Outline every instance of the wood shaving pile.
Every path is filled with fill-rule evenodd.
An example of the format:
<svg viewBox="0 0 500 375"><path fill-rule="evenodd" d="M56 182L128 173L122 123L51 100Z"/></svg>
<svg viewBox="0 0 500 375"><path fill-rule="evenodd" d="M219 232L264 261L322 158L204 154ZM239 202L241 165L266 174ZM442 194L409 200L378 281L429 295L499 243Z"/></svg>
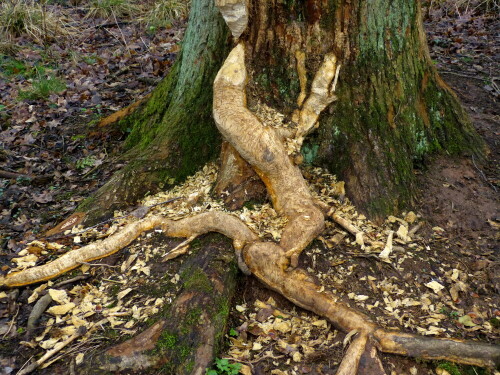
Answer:
<svg viewBox="0 0 500 375"><path fill-rule="evenodd" d="M242 305L235 305L235 313L242 324L231 332L234 337L229 337L231 346L228 352L229 356L241 362L250 364L269 358L277 366L284 364L294 367L303 362L304 358L314 356L331 350L335 346L341 347L341 342L336 339L337 331L331 329L331 325L325 320L317 317L312 314L299 314L294 311L288 312L276 309L276 303L271 296L265 303L257 299L252 306Z"/></svg>

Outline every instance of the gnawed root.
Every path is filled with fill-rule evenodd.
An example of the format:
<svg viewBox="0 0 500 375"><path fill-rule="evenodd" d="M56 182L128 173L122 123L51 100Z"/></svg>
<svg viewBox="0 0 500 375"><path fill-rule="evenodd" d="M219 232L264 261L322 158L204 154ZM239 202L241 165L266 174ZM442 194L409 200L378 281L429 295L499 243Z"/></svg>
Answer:
<svg viewBox="0 0 500 375"><path fill-rule="evenodd" d="M237 248L241 248L242 243L255 241L257 237L247 226L234 216L221 212L209 212L176 221L166 219L160 216L152 216L125 226L121 231L101 241L98 241L78 249L70 251L53 261L43 265L12 273L0 278L0 286L13 287L27 285L44 281L54 278L79 266L84 262L88 262L106 257L118 251L131 243L142 233L157 227L161 227L167 236L188 238L198 236L210 232L219 232L231 238L239 240Z"/></svg>
<svg viewBox="0 0 500 375"><path fill-rule="evenodd" d="M367 363L369 368L381 370L376 350L428 359L444 359L466 364L488 367L493 367L500 364L500 347L481 343L423 337L384 329L375 324L369 317L341 302L331 293L326 291L301 269L289 269L290 261L295 267L300 253L323 229L324 219L322 211L316 206L300 170L290 159L284 147L282 138L272 129L265 127L246 107L245 87L247 76L244 60L244 46L241 44L234 48L221 69L214 83L214 117L221 132L243 158L251 164L266 186L276 210L288 218L280 243L259 242L257 236L238 218L222 212L210 212L176 221L154 216L126 226L122 231L104 240L70 252L51 263L9 275L0 280L0 285L13 286L24 285L49 279L78 266L80 262L98 259L111 254L126 246L145 231L160 226L167 236L190 238L213 231L221 233L233 239L238 255L242 254L246 268L265 284L299 306L324 317L346 333L354 330L358 333L348 350L339 370L341 374L356 374L359 366L363 366ZM328 55L315 78L310 101L306 100L303 109L309 108L306 116L305 111L302 130L305 134L314 126L320 113L334 98L333 91L338 71L334 57ZM356 228L351 228L351 232L356 232Z"/></svg>
<svg viewBox="0 0 500 375"><path fill-rule="evenodd" d="M368 340L368 336L365 334L360 334L351 342L343 358L337 371L336 375L355 375L358 369L360 360L362 356L365 351Z"/></svg>

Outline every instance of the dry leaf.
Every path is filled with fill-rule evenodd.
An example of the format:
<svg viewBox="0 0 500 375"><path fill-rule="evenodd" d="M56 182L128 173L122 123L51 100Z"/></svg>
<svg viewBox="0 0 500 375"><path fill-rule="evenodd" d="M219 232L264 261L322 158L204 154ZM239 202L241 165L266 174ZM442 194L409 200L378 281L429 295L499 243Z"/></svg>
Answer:
<svg viewBox="0 0 500 375"><path fill-rule="evenodd" d="M52 338L47 340L46 340L39 343L39 346L46 350L48 349L52 349L60 339L61 338Z"/></svg>
<svg viewBox="0 0 500 375"><path fill-rule="evenodd" d="M317 320L313 322L312 321L312 325L317 326L315 327L327 328L328 326L327 321L323 319L319 320Z"/></svg>
<svg viewBox="0 0 500 375"><path fill-rule="evenodd" d="M412 211L411 211L405 216L404 220L408 223L411 224L415 222L417 218L416 214Z"/></svg>
<svg viewBox="0 0 500 375"><path fill-rule="evenodd" d="M58 303L61 304L65 304L70 302L70 301L65 290L61 290L49 289L48 292L52 299L53 300Z"/></svg>
<svg viewBox="0 0 500 375"><path fill-rule="evenodd" d="M444 369L439 367L440 368L436 368L436 374L439 375L452 375L449 372Z"/></svg>
<svg viewBox="0 0 500 375"><path fill-rule="evenodd" d="M118 293L117 296L118 300L120 300L124 297L133 290L131 289L133 288L128 288Z"/></svg>
<svg viewBox="0 0 500 375"><path fill-rule="evenodd" d="M244 312L246 310L246 306L242 305L236 305L235 307L237 311L242 312Z"/></svg>
<svg viewBox="0 0 500 375"><path fill-rule="evenodd" d="M397 232L396 231L397 236L403 241L406 242L410 242L412 238L408 237L408 227L404 225L400 225L400 226Z"/></svg>
<svg viewBox="0 0 500 375"><path fill-rule="evenodd" d="M76 365L81 365L79 364L83 363L84 357L84 353L80 353L75 357L75 361Z"/></svg>
<svg viewBox="0 0 500 375"><path fill-rule="evenodd" d="M262 348L262 344L257 342L254 342L252 348L253 351L260 351Z"/></svg>
<svg viewBox="0 0 500 375"><path fill-rule="evenodd" d="M472 320L471 316L467 315L461 316L463 317L458 318L458 322L462 324L467 327L475 327L476 325Z"/></svg>
<svg viewBox="0 0 500 375"><path fill-rule="evenodd" d="M432 281L425 284L424 285L431 289L436 293L437 293L443 289L445 287L436 281Z"/></svg>

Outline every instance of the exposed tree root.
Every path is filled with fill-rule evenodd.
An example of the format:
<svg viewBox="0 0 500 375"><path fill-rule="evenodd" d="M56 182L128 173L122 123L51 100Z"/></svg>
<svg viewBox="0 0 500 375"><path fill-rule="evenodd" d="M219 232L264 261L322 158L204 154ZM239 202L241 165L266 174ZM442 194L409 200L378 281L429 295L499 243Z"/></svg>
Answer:
<svg viewBox="0 0 500 375"><path fill-rule="evenodd" d="M476 342L430 338L383 329L362 313L337 300L336 296L322 289L306 272L296 268L299 254L324 229L324 217L322 211L315 203L299 168L294 165L286 151L281 138L274 130L264 126L246 107L245 87L247 79L244 44L239 44L232 51L216 77L214 84L214 117L220 131L244 159L251 164L265 184L276 210L289 219L279 244L259 241L257 236L241 221L232 215L220 212L212 212L175 221L153 216L126 226L122 231L104 240L70 252L48 264L12 274L0 280L0 285L17 286L49 279L78 266L82 260L86 262L112 254L127 245L143 232L158 226L162 228L167 236L191 238L207 232L215 231L232 238L238 255L242 254L246 268L266 285L281 294L295 304L324 317L346 333L356 330L357 335L349 347L339 369L339 374L356 374L361 362L369 368L377 368L381 371L377 351L406 355L428 359L444 359L466 364L490 367L500 364L500 347ZM314 127L321 112L334 98L333 91L338 73L335 57L328 55L313 80L311 95L306 99L298 115L299 125L295 136L302 138ZM351 228L351 232L356 232L356 228Z"/></svg>
<svg viewBox="0 0 500 375"><path fill-rule="evenodd" d="M164 307L159 320L149 328L132 338L92 357L79 373L95 375L118 371L120 373L150 373L144 369L162 367L162 373L179 375L204 374L206 369L212 362L215 349L227 323L225 313L236 290L237 272L233 256L224 251L229 247L211 241L196 252L186 257L179 271L182 290L170 305Z"/></svg>
<svg viewBox="0 0 500 375"><path fill-rule="evenodd" d="M357 336L349 346L347 351L337 371L336 375L356 375L360 360L365 350L368 341L368 337L365 333Z"/></svg>
<svg viewBox="0 0 500 375"><path fill-rule="evenodd" d="M235 240L235 249L240 251L246 242L256 241L257 237L252 231L233 216L222 212L209 212L177 221L169 220L159 216L154 216L129 224L119 232L101 241L98 241L78 249L70 251L53 261L49 263L6 275L0 279L0 286L14 287L26 285L49 280L67 272L79 266L84 262L88 262L108 256L118 251L132 242L142 233L157 227L161 227L167 236L188 238L211 232L219 232Z"/></svg>
<svg viewBox="0 0 500 375"><path fill-rule="evenodd" d="M244 45L240 43L230 53L214 81L214 94L213 113L218 128L227 141L232 145L245 160L251 164L265 184L274 206L278 213L282 214L288 218L288 223L282 234L280 245L286 252L292 267L297 267L298 257L302 251L324 228L324 215L315 204L299 167L293 164L280 137L273 129L264 126L254 114L247 109L245 88L247 80ZM316 75L312 84L312 95L305 101L304 108L300 111L297 135L301 138L313 128L322 110L336 98L330 90L336 71L336 57L328 55Z"/></svg>

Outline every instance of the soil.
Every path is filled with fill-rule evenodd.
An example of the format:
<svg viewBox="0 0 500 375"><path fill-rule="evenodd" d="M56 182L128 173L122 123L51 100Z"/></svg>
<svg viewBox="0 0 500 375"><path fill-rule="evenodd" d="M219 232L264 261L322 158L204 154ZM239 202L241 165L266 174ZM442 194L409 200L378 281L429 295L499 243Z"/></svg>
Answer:
<svg viewBox="0 0 500 375"><path fill-rule="evenodd" d="M495 80L499 65L498 19L487 13L477 15L445 13L440 8L427 12L426 24L432 56L444 80L454 89L489 148L489 153L483 161L470 155L459 157L439 156L429 162L424 169L417 170L420 192L412 210L421 217L422 226L418 233L415 250L401 255L401 270L361 253L354 244L343 243L329 250L321 241L315 241L303 255L300 266L316 274L329 289L336 289L341 298L363 310L383 325L418 332L418 328L440 327L442 335L499 343L500 290L499 231L500 147L499 130L500 119L499 92ZM57 128L42 124L37 128L25 126L26 116L32 117L34 102L15 102L15 95L4 93L23 83L22 78L0 81L3 90L2 102L9 110L5 113L0 110L0 119L10 123L2 127L0 142L5 145L10 139L11 145L0 152L0 169L25 175L49 176L32 182L22 178L0 180L0 231L0 252L4 264L39 233L52 227L74 209L81 199L95 189L119 167L120 142L127 134L122 132L111 133L86 126L96 108L97 99L91 100L97 92L107 92L110 100L102 114L110 113L114 107L124 107L151 90L146 80L134 81L139 72L131 71L116 75L107 75L90 90L77 93L89 101L77 117L74 107L69 116L51 114L48 102L35 111L48 111L47 122L58 120ZM276 359L255 356L251 364L254 374L271 374L274 369L291 374L334 374L342 357L344 334L336 332L332 345L318 348L301 362L295 362L272 345ZM252 319L250 315L257 300L266 301L272 296L277 309L310 319L312 314L297 308L277 294L265 288L252 277L243 277L235 304L248 306L244 313L232 308L230 327L239 328ZM15 332L5 329L0 344L0 374L6 374L22 365L35 352L16 346L23 339L22 328ZM30 311L23 306L35 287L27 287L10 293L8 300L0 300L0 326L8 328L13 321L18 329L25 326ZM450 365L385 354L382 358L387 374L434 374L437 367ZM399 313L389 310L386 303L367 310L365 304L355 303L348 293L368 296L368 301L377 301L384 297L396 302L404 297L419 301L426 294L436 311L423 311L420 306L398 307ZM119 39L98 27L99 33L87 33L81 40L84 46L99 45L103 48L79 51L99 60L99 52L121 47ZM464 287L453 301L447 293L433 293L424 285L431 281L440 282L448 291L454 284L450 278L455 269L464 275ZM164 30L146 43L175 45L182 26L178 24L172 31ZM150 62L158 68L148 78L161 79L175 56L173 52ZM103 161L100 165L76 168L77 161L90 156ZM86 350L98 350L121 339L108 337ZM118 264L130 254L126 248L121 254L100 263ZM57 364L39 373L65 373L66 366ZM484 370L461 366L462 374L480 374ZM91 75L101 75L84 64L80 62L79 69ZM132 60L145 55L142 51L121 64L143 64ZM441 315L437 323L424 323L432 313ZM131 23L125 36L140 35ZM58 73L65 76L75 67L69 64ZM93 283L108 270L104 267L96 272ZM66 100L77 94L76 90L59 96ZM165 270L155 267L152 274L158 277ZM461 318L467 315L473 322L467 326ZM177 242L167 242L160 245L171 249ZM491 330L485 329L485 322L490 322ZM362 278L373 276L375 283ZM249 342L259 337L250 335Z"/></svg>

